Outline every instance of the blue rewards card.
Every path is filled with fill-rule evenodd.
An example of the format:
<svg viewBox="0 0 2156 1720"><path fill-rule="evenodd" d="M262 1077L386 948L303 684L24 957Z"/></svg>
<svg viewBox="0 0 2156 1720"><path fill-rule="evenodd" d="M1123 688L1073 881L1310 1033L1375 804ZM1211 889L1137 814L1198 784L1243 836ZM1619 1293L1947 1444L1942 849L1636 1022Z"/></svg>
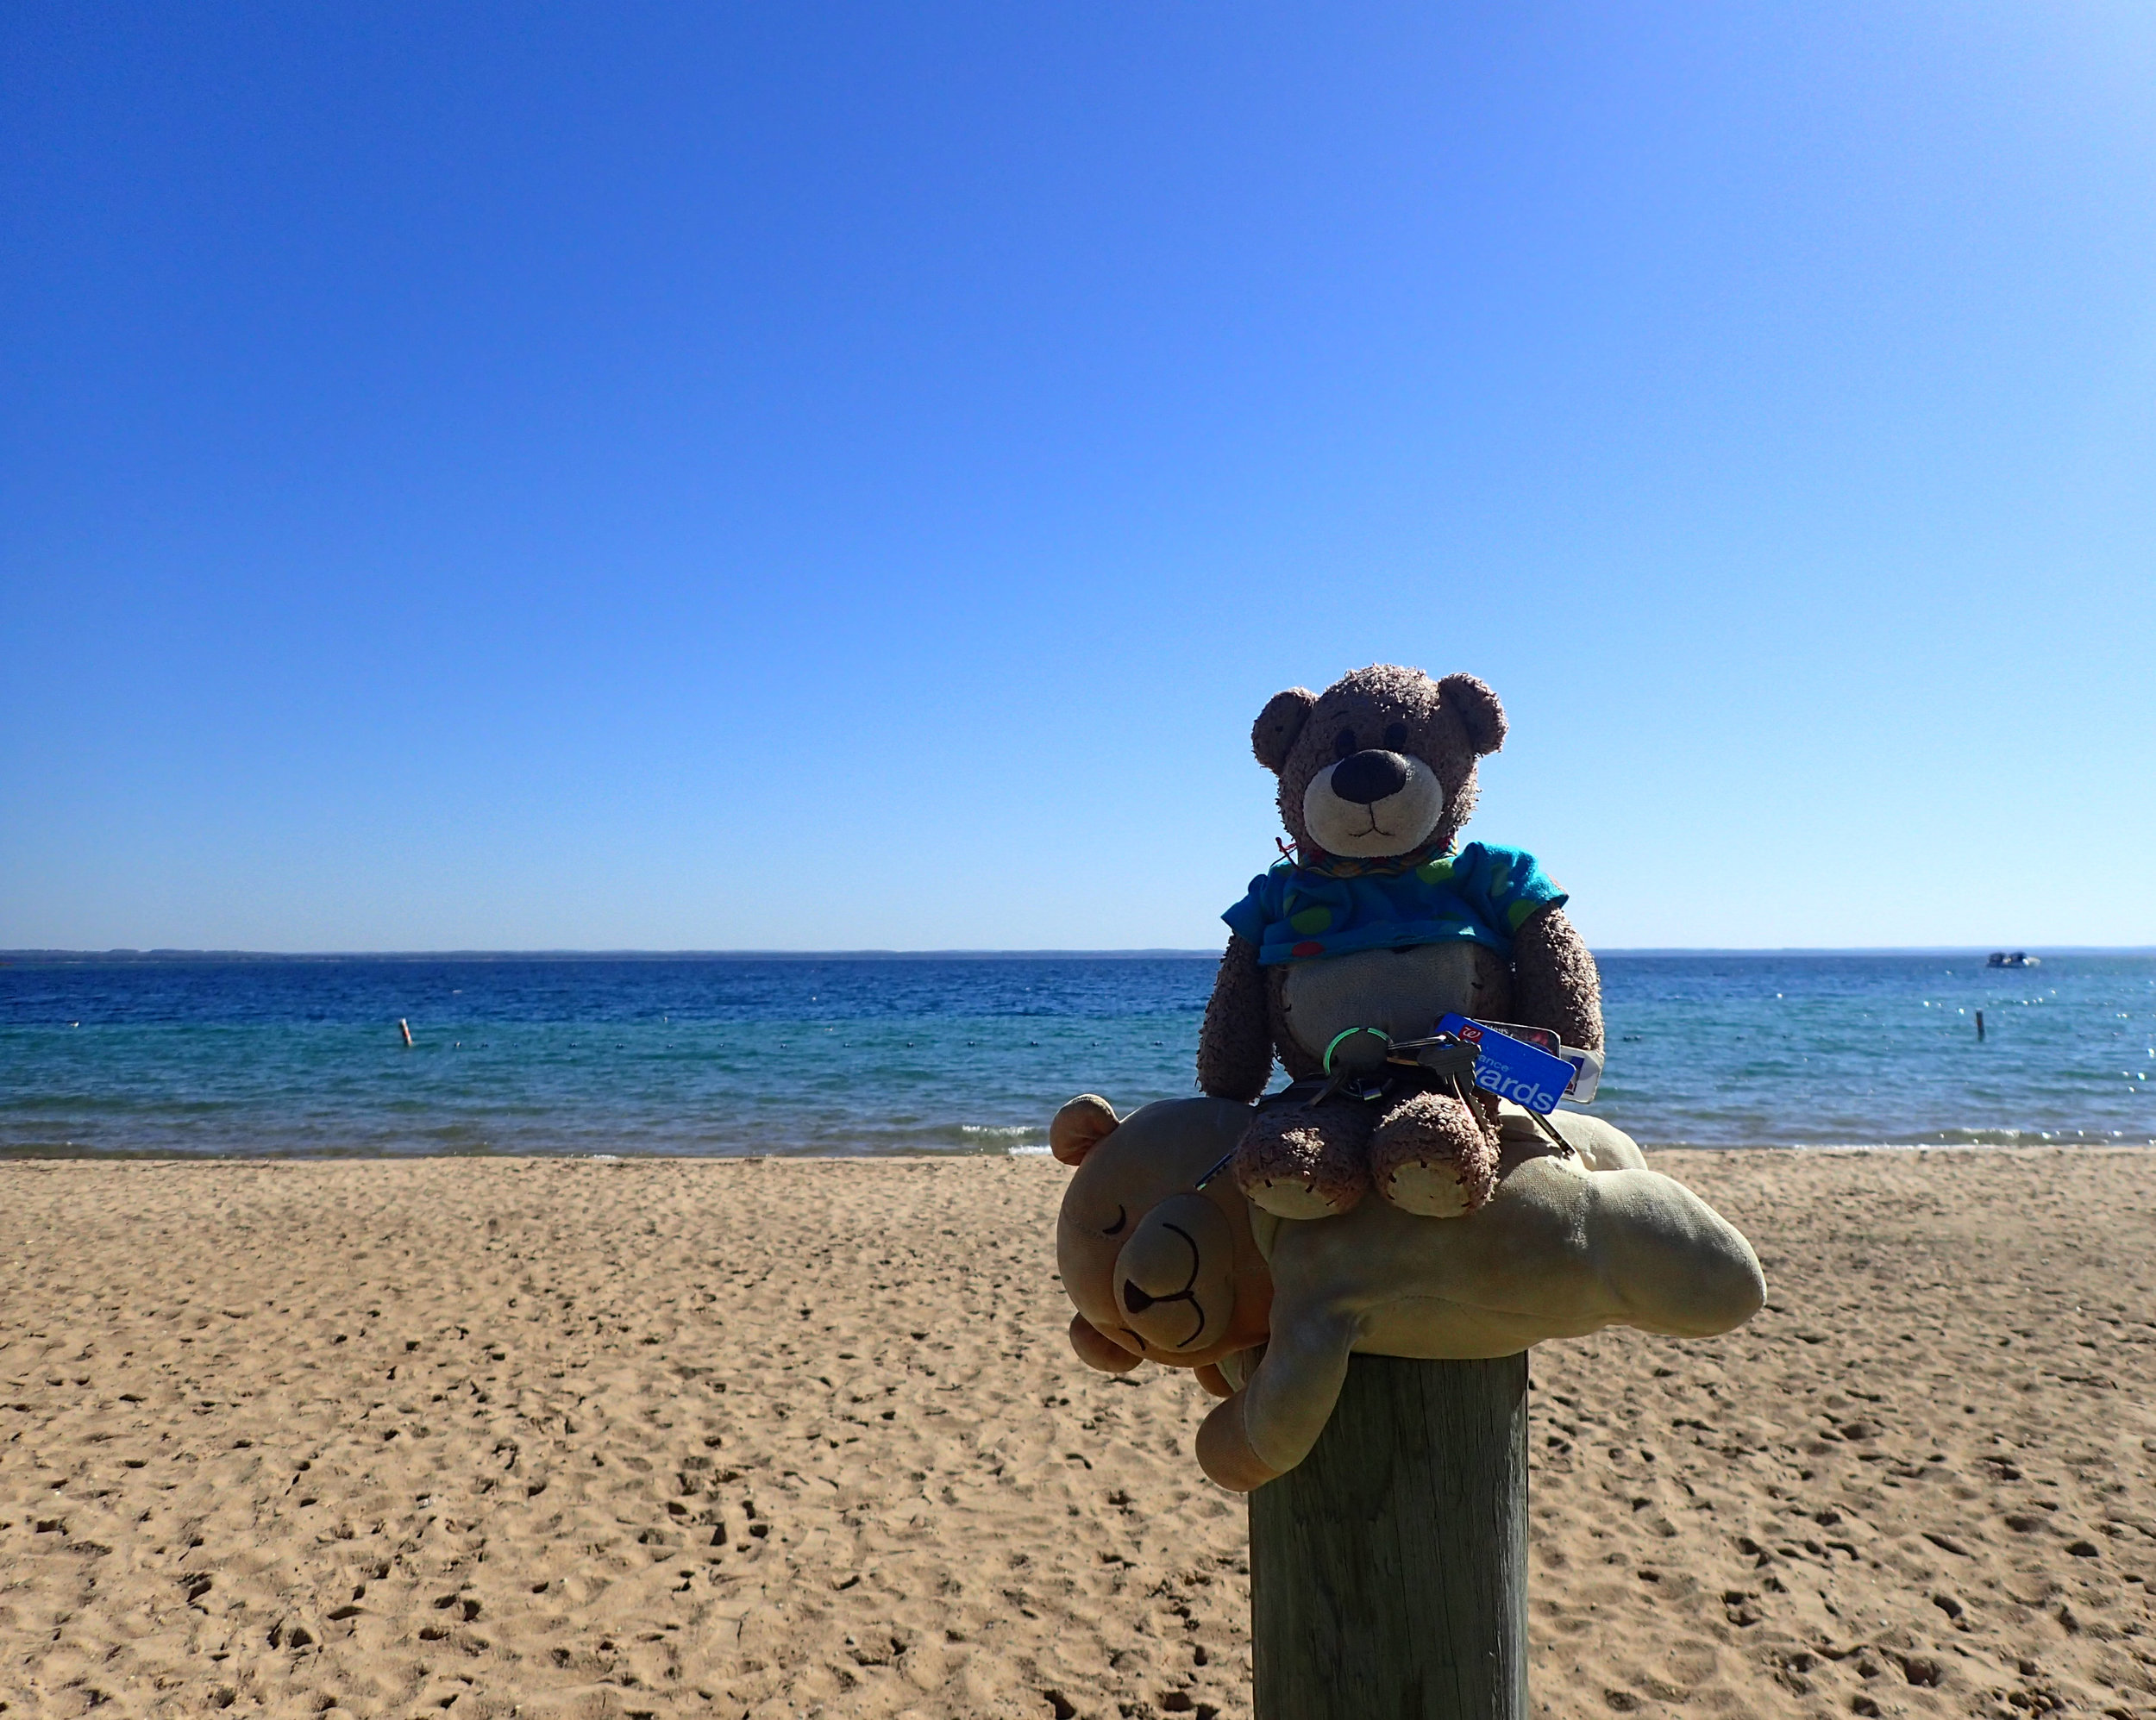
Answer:
<svg viewBox="0 0 2156 1720"><path fill-rule="evenodd" d="M1448 1014L1437 1023L1437 1030L1476 1046L1478 1054L1472 1077L1475 1085L1543 1116L1553 1111L1576 1073L1566 1060L1458 1014Z"/></svg>

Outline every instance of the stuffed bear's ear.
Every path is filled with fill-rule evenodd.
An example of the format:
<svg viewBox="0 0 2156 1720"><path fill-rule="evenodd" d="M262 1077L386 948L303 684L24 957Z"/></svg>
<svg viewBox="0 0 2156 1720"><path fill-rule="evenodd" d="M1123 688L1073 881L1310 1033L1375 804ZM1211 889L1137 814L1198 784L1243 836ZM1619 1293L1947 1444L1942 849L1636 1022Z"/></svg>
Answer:
<svg viewBox="0 0 2156 1720"><path fill-rule="evenodd" d="M1260 764L1277 774L1282 769L1317 699L1317 695L1298 686L1275 694L1266 704L1252 727L1252 747Z"/></svg>
<svg viewBox="0 0 2156 1720"><path fill-rule="evenodd" d="M1506 716L1495 691L1482 680L1463 672L1445 676L1438 684L1441 708L1453 712L1461 720L1471 746L1478 755L1492 754L1501 747L1508 729Z"/></svg>
<svg viewBox="0 0 2156 1720"><path fill-rule="evenodd" d="M1087 1094L1074 1098L1061 1107L1050 1124L1050 1150L1058 1162L1075 1166L1081 1163L1090 1151L1117 1128L1119 1121L1109 1103L1097 1095Z"/></svg>

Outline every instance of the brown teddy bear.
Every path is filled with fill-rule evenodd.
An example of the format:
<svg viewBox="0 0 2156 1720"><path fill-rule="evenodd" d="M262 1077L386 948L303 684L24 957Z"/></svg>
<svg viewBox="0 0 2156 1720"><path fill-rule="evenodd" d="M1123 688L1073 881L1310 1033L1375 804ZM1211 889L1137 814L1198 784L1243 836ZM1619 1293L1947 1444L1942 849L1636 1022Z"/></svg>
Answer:
<svg viewBox="0 0 2156 1720"><path fill-rule="evenodd" d="M1476 760L1501 747L1507 723L1495 693L1478 679L1381 665L1352 672L1320 694L1292 688L1269 700L1252 729L1257 759L1279 777L1278 807L1294 848L1224 916L1232 931L1207 1007L1198 1055L1198 1083L1206 1094L1248 1104L1263 1094L1276 1055L1292 1085L1261 1105L1237 1149L1234 1179L1254 1203L1282 1217L1316 1218L1347 1212L1370 1186L1401 1210L1428 1217L1460 1217L1489 1199L1498 1165L1495 1100L1478 1092L1468 1102L1433 1073L1394 1067L1375 1092L1326 1091L1328 1048L1351 1029L1376 1027L1397 1040L1427 1036L1445 1013L1546 1028L1570 1047L1599 1051L1604 1044L1595 962L1562 910L1566 897L1526 852L1476 843L1455 847L1477 797Z"/></svg>
<svg viewBox="0 0 2156 1720"><path fill-rule="evenodd" d="M1617 1323L1678 1336L1706 1336L1739 1326L1760 1307L1765 1288L1757 1258L1744 1237L1689 1189L1647 1168L1635 1143L1602 1119L1571 1111L1551 1119L1565 1146L1554 1146L1525 1112L1507 1103L1498 1111L1499 1170L1495 1195L1473 1215L1445 1223L1412 1216L1379 1200L1326 1223L1288 1223L1250 1205L1218 1171L1248 1126L1248 1106L1205 1097L1155 1103L1121 1120L1105 1099L1087 1094L1064 1105L1050 1128L1055 1157L1075 1167L1058 1213L1058 1273L1075 1310L1069 1333L1079 1358L1095 1369L1123 1373L1145 1360L1190 1369L1219 1403L1200 1427L1196 1451L1205 1473L1224 1486L1246 1491L1301 1462L1330 1417L1353 1352L1436 1359L1491 1358Z"/></svg>

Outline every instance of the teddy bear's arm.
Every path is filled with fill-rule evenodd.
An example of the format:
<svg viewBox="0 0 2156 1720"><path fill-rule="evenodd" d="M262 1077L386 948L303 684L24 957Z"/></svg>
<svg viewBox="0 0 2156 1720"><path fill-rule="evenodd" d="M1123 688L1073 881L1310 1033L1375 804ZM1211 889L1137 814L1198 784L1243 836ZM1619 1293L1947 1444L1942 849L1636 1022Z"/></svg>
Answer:
<svg viewBox="0 0 2156 1720"><path fill-rule="evenodd" d="M1514 989L1514 1008L1520 1021L1555 1030L1565 1044L1583 1049L1600 1050L1605 1045L1598 970L1591 953L1560 908L1552 906L1533 916L1514 935L1513 945Z"/></svg>
<svg viewBox="0 0 2156 1720"><path fill-rule="evenodd" d="M1595 1173L1584 1179L1591 1203L1585 1229L1588 1246L1605 1289L1622 1309L1622 1323L1649 1331L1679 1337L1708 1336L1731 1330L1747 1321L1763 1304L1765 1285L1757 1255L1741 1233L1685 1185L1651 1170L1641 1168Z"/></svg>
<svg viewBox="0 0 2156 1720"><path fill-rule="evenodd" d="M1296 1466L1308 1454L1332 1415L1344 1382L1358 1325L1353 1317L1341 1310L1312 1312L1275 1329L1244 1387L1211 1410L1198 1433L1197 1453L1201 1467L1213 1481L1233 1491L1247 1492Z"/></svg>
<svg viewBox="0 0 2156 1720"><path fill-rule="evenodd" d="M1273 1059L1264 982L1255 943L1238 934L1232 934L1220 963L1201 1030L1197 1062L1198 1085L1207 1096L1249 1104L1262 1095L1271 1076Z"/></svg>

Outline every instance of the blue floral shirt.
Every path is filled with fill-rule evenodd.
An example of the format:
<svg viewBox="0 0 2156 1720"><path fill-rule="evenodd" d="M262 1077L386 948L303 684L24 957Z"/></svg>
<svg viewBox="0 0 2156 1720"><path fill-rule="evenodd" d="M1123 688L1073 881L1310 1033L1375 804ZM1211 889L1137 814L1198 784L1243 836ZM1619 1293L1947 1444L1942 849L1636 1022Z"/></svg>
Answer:
<svg viewBox="0 0 2156 1720"><path fill-rule="evenodd" d="M1432 859L1395 874L1332 875L1283 860L1252 882L1248 894L1222 916L1231 929L1258 945L1260 964L1268 966L1376 948L1403 948L1463 938L1509 955L1514 934L1538 910L1569 899L1532 856L1522 850L1471 842L1444 857Z"/></svg>

